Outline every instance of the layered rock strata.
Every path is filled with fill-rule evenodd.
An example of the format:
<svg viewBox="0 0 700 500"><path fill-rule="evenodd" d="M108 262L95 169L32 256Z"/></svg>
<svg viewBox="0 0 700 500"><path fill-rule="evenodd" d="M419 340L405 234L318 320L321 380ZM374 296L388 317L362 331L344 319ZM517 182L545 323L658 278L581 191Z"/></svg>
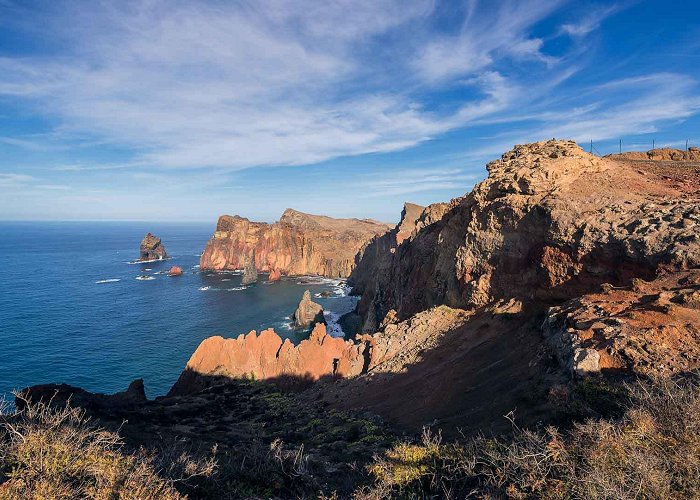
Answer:
<svg viewBox="0 0 700 500"><path fill-rule="evenodd" d="M264 272L273 271L288 275L301 275L312 274L330 277L348 277L354 266L356 253L361 252L370 240L390 229L389 225L367 219L339 219L303 213L287 208L278 222L271 224L256 222L237 216L222 215L218 221L216 231L207 244L200 260L200 269L205 270L231 270L244 268L246 256L252 255L257 270Z"/></svg>

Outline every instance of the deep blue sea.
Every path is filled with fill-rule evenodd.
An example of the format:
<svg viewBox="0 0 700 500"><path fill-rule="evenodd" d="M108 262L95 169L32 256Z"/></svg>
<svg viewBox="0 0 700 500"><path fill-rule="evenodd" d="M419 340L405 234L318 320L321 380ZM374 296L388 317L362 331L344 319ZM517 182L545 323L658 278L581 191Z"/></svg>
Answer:
<svg viewBox="0 0 700 500"><path fill-rule="evenodd" d="M265 283L265 275L260 275L261 281L248 287L240 287L241 274L201 273L198 268L199 257L214 229L214 224L176 224L129 222L0 222L0 397L15 389L42 383L63 382L93 391L108 393L124 390L134 378L143 378L149 398L165 394L175 381L201 340L212 335L232 336L270 327L296 343L309 334L290 329L289 318L307 288L315 295L325 291L332 291L333 297L313 299L324 306L334 334L342 335L334 319L354 306L354 298L346 296L342 282L311 277L285 279L275 283ZM139 254L140 241L148 230L161 238L171 259L160 262L132 264ZM173 277L157 273L168 270L173 264L182 267L185 275ZM154 279L136 280L141 274Z"/></svg>

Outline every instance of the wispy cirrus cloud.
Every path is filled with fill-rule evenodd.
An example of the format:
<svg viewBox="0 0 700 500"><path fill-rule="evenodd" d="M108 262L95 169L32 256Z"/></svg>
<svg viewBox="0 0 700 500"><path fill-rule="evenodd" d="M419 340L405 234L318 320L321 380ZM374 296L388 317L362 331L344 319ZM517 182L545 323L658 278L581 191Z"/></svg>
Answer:
<svg viewBox="0 0 700 500"><path fill-rule="evenodd" d="M561 2L553 2L542 8L538 2L505 2L495 11L485 4L469 1L465 21L457 34L436 39L429 20L436 6L430 1L399 2L395 0L342 2L321 6L315 2L272 1L229 4L176 2L166 4L156 0L149 2L67 4L67 14L54 13L46 23L66 48L60 57L2 57L0 65L0 94L23 100L60 121L56 131L67 139L96 138L133 148L133 160L159 167L212 167L238 169L261 165L301 165L347 155L401 150L492 113L506 109L518 97L519 79L492 69L504 57L517 60L546 59L541 40L527 36L528 28L551 13ZM436 110L422 95L450 82L464 88L462 101ZM374 54L385 47L378 39L392 36L391 56Z"/></svg>
<svg viewBox="0 0 700 500"><path fill-rule="evenodd" d="M478 174L470 173L461 168L441 169L426 169L405 168L397 170L391 177L376 173L367 175L358 183L357 187L361 188L364 196L369 197L381 197L409 195L428 191L463 190L468 190L480 176Z"/></svg>

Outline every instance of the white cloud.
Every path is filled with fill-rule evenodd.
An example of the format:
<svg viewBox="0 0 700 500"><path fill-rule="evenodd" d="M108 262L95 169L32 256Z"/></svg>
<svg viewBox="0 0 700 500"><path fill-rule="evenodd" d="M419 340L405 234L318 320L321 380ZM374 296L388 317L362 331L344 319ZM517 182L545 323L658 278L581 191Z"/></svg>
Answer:
<svg viewBox="0 0 700 500"><path fill-rule="evenodd" d="M359 188L365 197L387 197L431 191L457 190L459 192L466 192L473 186L474 182L480 176L473 174L469 174L465 170L456 168L448 169L417 169L416 168L395 170L389 177L382 173L367 174L364 179L355 186Z"/></svg>
<svg viewBox="0 0 700 500"><path fill-rule="evenodd" d="M491 16L497 24L476 22L468 13L460 35L435 42L427 19L434 6L432 1L293 2L286 0L211 4L152 0L144 3L135 2L82 4L47 22L55 37L69 46L64 56L49 58L0 58L0 93L35 104L37 111L58 119L57 141L103 140L136 151L132 163L162 167L215 167L237 169L260 165L300 165L346 155L400 150L508 107L518 96L518 79L489 68L500 57L545 59L540 40L527 38L526 29L553 10L533 2L507 2ZM452 78L466 80L463 101L433 112L422 96L433 89L426 80ZM415 51L422 55L419 74L414 72ZM375 37L396 37L394 44L377 43Z"/></svg>
<svg viewBox="0 0 700 500"><path fill-rule="evenodd" d="M561 33L575 38L579 38L585 36L599 28L600 24L608 17L625 8L622 4L618 3L595 9L587 15L580 19L576 22L563 24L560 30Z"/></svg>

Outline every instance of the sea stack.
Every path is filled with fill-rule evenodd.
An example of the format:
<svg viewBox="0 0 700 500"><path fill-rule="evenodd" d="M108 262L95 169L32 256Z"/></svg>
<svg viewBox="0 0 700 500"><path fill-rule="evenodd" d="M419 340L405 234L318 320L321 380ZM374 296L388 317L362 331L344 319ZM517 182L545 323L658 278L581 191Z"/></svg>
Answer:
<svg viewBox="0 0 700 500"><path fill-rule="evenodd" d="M258 278L257 272L255 264L254 258L250 256L246 258L243 277L241 283L243 285L248 285L257 282Z"/></svg>
<svg viewBox="0 0 700 500"><path fill-rule="evenodd" d="M306 290L292 318L296 327L303 328L307 328L312 327L318 323L326 324L323 309L321 305L312 301L310 291Z"/></svg>
<svg viewBox="0 0 700 500"><path fill-rule="evenodd" d="M139 260L143 261L162 260L167 258L167 253L160 239L149 232L146 235L141 242L140 247L140 255Z"/></svg>
<svg viewBox="0 0 700 500"><path fill-rule="evenodd" d="M281 273L279 269L275 269L271 270L268 277L268 281L271 282L275 282L280 280L281 278Z"/></svg>

